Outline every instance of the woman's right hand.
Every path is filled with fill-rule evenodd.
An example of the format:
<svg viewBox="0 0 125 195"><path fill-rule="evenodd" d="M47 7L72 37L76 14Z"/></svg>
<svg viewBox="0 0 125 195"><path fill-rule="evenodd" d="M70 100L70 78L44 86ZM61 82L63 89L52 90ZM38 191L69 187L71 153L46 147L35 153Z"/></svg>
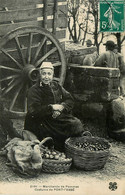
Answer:
<svg viewBox="0 0 125 195"><path fill-rule="evenodd" d="M60 104L55 104L51 105L53 111L57 111L61 112L64 108L64 106Z"/></svg>

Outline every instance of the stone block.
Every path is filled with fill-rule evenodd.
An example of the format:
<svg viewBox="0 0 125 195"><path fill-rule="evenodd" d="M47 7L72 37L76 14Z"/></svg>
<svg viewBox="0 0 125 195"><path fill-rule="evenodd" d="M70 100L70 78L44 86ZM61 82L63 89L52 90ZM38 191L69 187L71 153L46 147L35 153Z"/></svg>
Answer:
<svg viewBox="0 0 125 195"><path fill-rule="evenodd" d="M102 77L106 77L110 78L114 77L118 77L120 76L120 72L118 68L112 68L102 67L86 66L79 66L79 64L69 64L70 69L76 73L81 73L82 71L83 76L86 75L95 76Z"/></svg>
<svg viewBox="0 0 125 195"><path fill-rule="evenodd" d="M68 71L66 82L66 86L67 90L69 90L77 101L81 101L85 102L89 101L90 102L101 102L110 101L119 97L120 93L120 89L119 87L120 83L119 78L119 69L113 68L109 68L91 67L87 66L85 67L81 66L77 66L71 65Z"/></svg>

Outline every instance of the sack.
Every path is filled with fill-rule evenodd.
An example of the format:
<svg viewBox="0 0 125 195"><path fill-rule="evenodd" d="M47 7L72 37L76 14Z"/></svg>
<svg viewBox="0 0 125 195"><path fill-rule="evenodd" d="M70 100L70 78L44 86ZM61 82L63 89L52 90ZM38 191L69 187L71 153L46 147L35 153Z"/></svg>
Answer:
<svg viewBox="0 0 125 195"><path fill-rule="evenodd" d="M110 110L108 110L108 116L107 120L108 132L109 137L110 137L118 141L120 141L125 142L125 97L121 97L120 95L120 97L112 101L110 106Z"/></svg>
<svg viewBox="0 0 125 195"><path fill-rule="evenodd" d="M29 177L33 177L37 176L41 172L43 160L42 159L40 151L39 142L38 140L28 141L23 140L19 138L14 138L5 146L3 150L6 151L6 154L8 162L7 165L12 167L13 171L20 175L20 176Z"/></svg>
<svg viewBox="0 0 125 195"><path fill-rule="evenodd" d="M114 139L118 141L120 141L124 143L125 143L125 127L124 129L120 129L115 131L109 131L109 136Z"/></svg>
<svg viewBox="0 0 125 195"><path fill-rule="evenodd" d="M114 130L112 131L120 129L125 128L125 97L120 97L116 99L111 102L111 110L109 118L110 122L109 125L110 123L110 129ZM111 126L112 124L112 128Z"/></svg>

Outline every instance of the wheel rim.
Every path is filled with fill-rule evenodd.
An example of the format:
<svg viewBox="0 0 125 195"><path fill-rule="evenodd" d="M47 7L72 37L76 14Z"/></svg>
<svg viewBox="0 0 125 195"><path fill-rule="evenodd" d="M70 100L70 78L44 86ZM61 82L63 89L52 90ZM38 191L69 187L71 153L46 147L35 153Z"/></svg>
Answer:
<svg viewBox="0 0 125 195"><path fill-rule="evenodd" d="M39 71L38 72L39 67L43 61L51 61L53 64L55 70L55 74L54 79L58 81L62 86L65 80L66 70L66 62L64 54L60 44L58 40L54 37L52 33L42 28L31 26L26 27L22 27L14 30L9 33L3 37L0 44L1 56L2 62L0 62L0 78L1 92L2 96L6 99L7 105L6 105L10 112L19 114L24 115L27 111L27 100L26 96L28 88L32 86L36 81L38 77Z"/></svg>

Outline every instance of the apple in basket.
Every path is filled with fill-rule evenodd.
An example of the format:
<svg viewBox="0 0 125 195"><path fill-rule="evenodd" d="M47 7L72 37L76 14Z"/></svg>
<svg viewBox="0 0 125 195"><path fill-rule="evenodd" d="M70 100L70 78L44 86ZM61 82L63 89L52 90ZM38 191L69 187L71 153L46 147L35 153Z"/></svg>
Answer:
<svg viewBox="0 0 125 195"><path fill-rule="evenodd" d="M55 150L53 150L46 148L47 149L43 151L42 157L45 159L49 159L58 160L62 160L66 159L66 155L65 154Z"/></svg>
<svg viewBox="0 0 125 195"><path fill-rule="evenodd" d="M92 143L87 141L85 142L77 142L75 143L75 147L78 148L85 150L92 151L98 151L107 149L107 146L104 144L102 144L98 142Z"/></svg>

